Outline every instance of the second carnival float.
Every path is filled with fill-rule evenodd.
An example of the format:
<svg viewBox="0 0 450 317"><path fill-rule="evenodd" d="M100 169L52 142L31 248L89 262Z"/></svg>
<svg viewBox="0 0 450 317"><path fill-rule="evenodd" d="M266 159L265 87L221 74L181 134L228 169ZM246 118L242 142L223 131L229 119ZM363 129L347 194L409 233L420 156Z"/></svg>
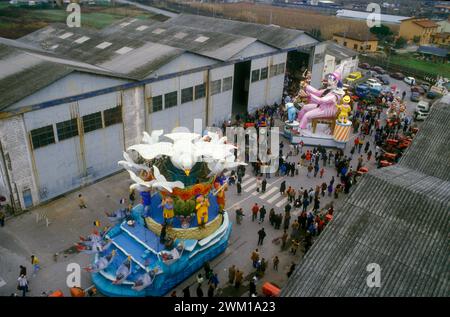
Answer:
<svg viewBox="0 0 450 317"><path fill-rule="evenodd" d="M236 147L227 143L226 138L210 131L204 136L194 133L179 132L163 135L163 131L153 131L151 135L145 133L141 143L128 148L119 164L127 170L133 183L129 188L140 193L143 202L133 208L119 210L106 215L116 225L103 232L95 232L86 237L82 237L77 246L79 251L93 256L93 262L86 269L91 275L96 288L103 294L109 296L163 296L202 267L207 262L215 258L227 248L231 230L231 223L225 208L227 183L222 171L246 164L235 161L234 151Z"/></svg>
<svg viewBox="0 0 450 317"><path fill-rule="evenodd" d="M326 76L323 89L317 89L310 85L311 75L309 71L303 74L304 79L300 85L300 91L297 96L292 99L287 96L285 106L287 111L288 119L284 124L284 136L289 139L291 143L296 144L303 142L303 144L316 146L320 145L326 147L344 148L350 137L351 133L352 123L349 119L350 112L352 111L351 102L351 97L343 90L342 77L343 64L332 73Z"/></svg>

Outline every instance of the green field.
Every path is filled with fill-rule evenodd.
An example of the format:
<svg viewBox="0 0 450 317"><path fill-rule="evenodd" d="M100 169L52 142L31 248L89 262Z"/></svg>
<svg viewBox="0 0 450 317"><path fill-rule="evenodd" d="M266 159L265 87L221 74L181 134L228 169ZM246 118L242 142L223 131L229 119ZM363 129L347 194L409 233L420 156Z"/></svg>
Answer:
<svg viewBox="0 0 450 317"><path fill-rule="evenodd" d="M409 54L403 54L401 55L392 55L388 60L390 64L402 66L417 69L415 70L426 72L435 75L442 75L445 77L450 78L450 63L436 63L428 61L419 60L415 58Z"/></svg>
<svg viewBox="0 0 450 317"><path fill-rule="evenodd" d="M33 8L12 6L7 2L0 2L0 37L15 39L44 27L51 23L65 23L68 15L64 8L41 8L37 7ZM105 27L117 21L127 17L132 17L144 19L150 18L163 21L165 17L141 10L133 6L118 5L112 6L81 6L81 26L86 27L100 29Z"/></svg>

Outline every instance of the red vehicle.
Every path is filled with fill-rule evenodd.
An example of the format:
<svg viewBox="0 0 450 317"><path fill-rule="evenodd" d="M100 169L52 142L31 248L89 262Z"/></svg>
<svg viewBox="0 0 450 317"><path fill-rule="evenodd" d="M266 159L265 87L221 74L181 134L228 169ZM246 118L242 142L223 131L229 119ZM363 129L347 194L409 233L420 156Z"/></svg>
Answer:
<svg viewBox="0 0 450 317"><path fill-rule="evenodd" d="M420 94L420 95L424 95L426 91L425 90L423 87L415 85L416 86L411 86L411 92L416 92Z"/></svg>
<svg viewBox="0 0 450 317"><path fill-rule="evenodd" d="M379 74L385 74L386 72L382 67L378 66L374 66L370 69L378 73Z"/></svg>
<svg viewBox="0 0 450 317"><path fill-rule="evenodd" d="M380 166L383 167L385 167L393 165L393 163L385 160L381 160L380 162Z"/></svg>
<svg viewBox="0 0 450 317"><path fill-rule="evenodd" d="M399 80L403 80L405 76L403 76L405 75L399 72L395 72L397 73L393 73L392 72L391 77Z"/></svg>
<svg viewBox="0 0 450 317"><path fill-rule="evenodd" d="M371 65L370 67L370 64L366 63L360 63L359 66L360 68L365 69L370 69Z"/></svg>

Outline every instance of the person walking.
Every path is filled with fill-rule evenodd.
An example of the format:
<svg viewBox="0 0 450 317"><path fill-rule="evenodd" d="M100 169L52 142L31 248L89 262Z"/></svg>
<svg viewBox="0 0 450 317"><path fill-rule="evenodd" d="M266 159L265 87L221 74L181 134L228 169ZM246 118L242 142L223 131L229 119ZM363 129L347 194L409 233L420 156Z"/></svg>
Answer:
<svg viewBox="0 0 450 317"><path fill-rule="evenodd" d="M275 256L273 259L273 269L276 271L278 271L278 266L280 261L278 257L279 256Z"/></svg>
<svg viewBox="0 0 450 317"><path fill-rule="evenodd" d="M25 266L20 265L20 267L19 265L20 271L19 276L23 275L26 276L27 274L27 270Z"/></svg>
<svg viewBox="0 0 450 317"><path fill-rule="evenodd" d="M234 285L236 289L239 289L242 283L243 279L243 272L237 269L236 272L235 281L235 285Z"/></svg>
<svg viewBox="0 0 450 317"><path fill-rule="evenodd" d="M257 203L256 202L252 208L252 222L257 219L258 211L259 211L259 207Z"/></svg>
<svg viewBox="0 0 450 317"><path fill-rule="evenodd" d="M299 246L300 242L296 239L293 239L292 241L290 253L293 255L295 255Z"/></svg>
<svg viewBox="0 0 450 317"><path fill-rule="evenodd" d="M320 178L324 178L323 177L325 171L323 167L320 169L319 176L320 174Z"/></svg>
<svg viewBox="0 0 450 317"><path fill-rule="evenodd" d="M303 198L302 206L303 208L302 207L302 212L306 212L307 210L307 208L309 204L309 197L304 198L306 197Z"/></svg>
<svg viewBox="0 0 450 317"><path fill-rule="evenodd" d="M311 177L311 173L313 169L313 165L310 163L307 168L307 177L309 178Z"/></svg>
<svg viewBox="0 0 450 317"><path fill-rule="evenodd" d="M86 203L84 199L84 198L81 193L78 196L78 204L80 209L87 208Z"/></svg>
<svg viewBox="0 0 450 317"><path fill-rule="evenodd" d="M210 283L208 290L207 295L208 293L208 297L214 297L214 293L215 289L213 285L211 284Z"/></svg>
<svg viewBox="0 0 450 317"><path fill-rule="evenodd" d="M266 210L264 206L264 205L260 208L259 213L259 224L263 223L265 218Z"/></svg>
<svg viewBox="0 0 450 317"><path fill-rule="evenodd" d="M241 195L242 189L241 182L237 181L239 182L236 183L237 195Z"/></svg>
<svg viewBox="0 0 450 317"><path fill-rule="evenodd" d="M321 194L323 198L325 195L326 190L327 192L327 187L328 187L326 183L324 181L321 185Z"/></svg>
<svg viewBox="0 0 450 317"><path fill-rule="evenodd" d="M29 291L28 288L28 281L25 275L20 275L18 279L18 284L17 288L22 291L22 296L25 297L26 297L26 293Z"/></svg>
<svg viewBox="0 0 450 317"><path fill-rule="evenodd" d="M39 264L39 260L35 255L31 255L31 263L33 267L33 275L34 277L40 268Z"/></svg>
<svg viewBox="0 0 450 317"><path fill-rule="evenodd" d="M184 288L183 291L183 297L189 298L191 297L190 295L190 291L189 286L188 286Z"/></svg>
<svg viewBox="0 0 450 317"><path fill-rule="evenodd" d="M290 220L291 218L290 213L286 213L284 217L284 223L283 228L284 226L284 230L288 230L289 228Z"/></svg>
<svg viewBox="0 0 450 317"><path fill-rule="evenodd" d="M330 183L327 188L328 193L328 197L331 197L333 190L333 185Z"/></svg>
<svg viewBox="0 0 450 317"><path fill-rule="evenodd" d="M265 193L267 184L267 181L265 177L262 181L261 185L261 189L262 193Z"/></svg>
<svg viewBox="0 0 450 317"><path fill-rule="evenodd" d="M261 189L262 181L260 177L258 175L256 182L256 191L259 193Z"/></svg>
<svg viewBox="0 0 450 317"><path fill-rule="evenodd" d="M317 175L319 171L319 164L318 163L314 165L314 177L317 177Z"/></svg>
<svg viewBox="0 0 450 317"><path fill-rule="evenodd" d="M281 248L282 252L285 249L288 237L287 230L285 229L283 234L281 238L282 243Z"/></svg>
<svg viewBox="0 0 450 317"><path fill-rule="evenodd" d="M4 227L5 223L5 219L6 217L5 213L1 210L0 211L0 226L3 227ZM1 205L0 207L1 209Z"/></svg>
<svg viewBox="0 0 450 317"><path fill-rule="evenodd" d="M228 268L228 283L230 284L234 284L234 282L236 274L236 268L234 264L232 266Z"/></svg>
<svg viewBox="0 0 450 317"><path fill-rule="evenodd" d="M217 288L219 284L218 274L217 273L213 273L215 274L212 274L209 280L208 284L213 285L215 289L216 288Z"/></svg>
<svg viewBox="0 0 450 317"><path fill-rule="evenodd" d="M256 268L257 266L257 264L259 260L259 251L260 250L256 249L252 252L251 257L251 258L253 265L253 267Z"/></svg>
<svg viewBox="0 0 450 317"><path fill-rule="evenodd" d="M198 284L196 291L197 298L198 297L203 297L204 295L201 285L202 284Z"/></svg>
<svg viewBox="0 0 450 317"><path fill-rule="evenodd" d="M286 189L286 181L283 181L280 185L280 194L284 196Z"/></svg>
<svg viewBox="0 0 450 317"><path fill-rule="evenodd" d="M249 297L252 297L257 294L256 291L256 285L254 280L253 278L250 282L249 287Z"/></svg>
<svg viewBox="0 0 450 317"><path fill-rule="evenodd" d="M370 147L370 143L368 140L365 145L364 152L365 153L367 153Z"/></svg>
<svg viewBox="0 0 450 317"><path fill-rule="evenodd" d="M372 156L372 152L370 149L367 154L367 159L369 162Z"/></svg>
<svg viewBox="0 0 450 317"><path fill-rule="evenodd" d="M258 237L259 237L258 241L258 245L262 245L263 243L263 241L266 236L266 234L264 228L261 228L258 232Z"/></svg>
<svg viewBox="0 0 450 317"><path fill-rule="evenodd" d="M274 208L271 208L270 212L269 210L269 221L272 226L274 226L275 220L275 213Z"/></svg>
<svg viewBox="0 0 450 317"><path fill-rule="evenodd" d="M294 271L296 266L294 262L292 262L292 263L289 270L287 274L288 278L291 276Z"/></svg>
<svg viewBox="0 0 450 317"><path fill-rule="evenodd" d="M240 208L236 210L236 222L239 226L240 225L244 216L243 210L244 209Z"/></svg>

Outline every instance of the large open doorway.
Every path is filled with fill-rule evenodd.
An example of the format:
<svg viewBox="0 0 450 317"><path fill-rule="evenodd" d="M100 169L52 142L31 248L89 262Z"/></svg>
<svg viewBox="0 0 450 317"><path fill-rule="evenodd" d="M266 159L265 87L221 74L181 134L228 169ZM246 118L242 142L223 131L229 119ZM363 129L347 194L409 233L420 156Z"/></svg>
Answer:
<svg viewBox="0 0 450 317"><path fill-rule="evenodd" d="M247 112L248 98L249 91L250 77L251 61L246 61L235 64L234 73L233 93L232 114L234 118L237 115L242 115Z"/></svg>
<svg viewBox="0 0 450 317"><path fill-rule="evenodd" d="M308 68L309 59L310 55L308 53L297 51L289 51L287 55L286 72L286 76L288 76L288 83L287 92L290 96L294 96L298 93L300 81L303 79L302 75L304 70Z"/></svg>

